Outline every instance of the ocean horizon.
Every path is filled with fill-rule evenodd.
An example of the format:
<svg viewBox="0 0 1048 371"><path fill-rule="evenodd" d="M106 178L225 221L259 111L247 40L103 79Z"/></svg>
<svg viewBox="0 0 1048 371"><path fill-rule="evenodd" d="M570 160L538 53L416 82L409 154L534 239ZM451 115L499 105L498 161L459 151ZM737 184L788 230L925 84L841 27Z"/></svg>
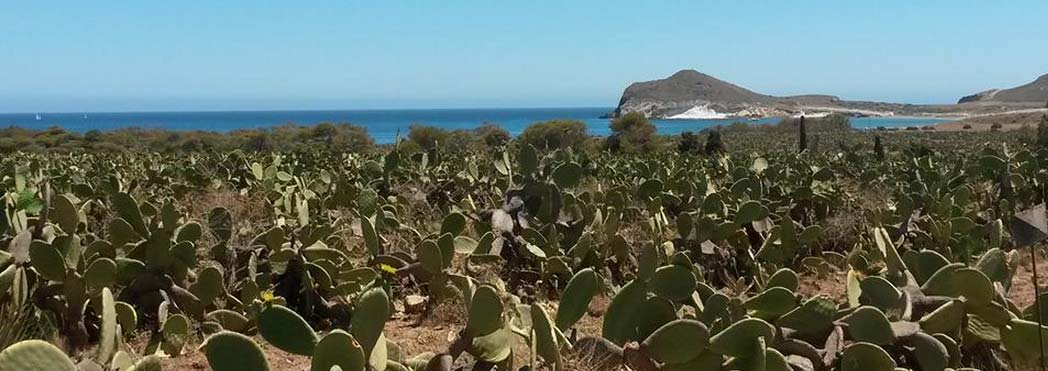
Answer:
<svg viewBox="0 0 1048 371"><path fill-rule="evenodd" d="M69 131L82 133L92 130L108 131L132 127L181 131L204 131L227 132L238 130L271 127L291 123L308 126L325 122L336 123L350 123L363 126L378 144L393 143L398 136L405 137L412 124L430 125L450 130L471 129L486 123L498 124L515 136L535 122L557 119L577 120L586 124L590 135L605 136L610 134L609 119L602 117L615 109L608 107L578 107L574 108L484 108L320 110L188 111L31 113L0 113L0 127L16 126L36 130L57 126ZM780 118L747 119L726 118L722 119L656 119L652 121L660 135L671 135L739 122L755 124L775 124ZM905 127L930 125L945 120L936 118L884 117L851 117L851 123L854 128L865 129L880 127Z"/></svg>

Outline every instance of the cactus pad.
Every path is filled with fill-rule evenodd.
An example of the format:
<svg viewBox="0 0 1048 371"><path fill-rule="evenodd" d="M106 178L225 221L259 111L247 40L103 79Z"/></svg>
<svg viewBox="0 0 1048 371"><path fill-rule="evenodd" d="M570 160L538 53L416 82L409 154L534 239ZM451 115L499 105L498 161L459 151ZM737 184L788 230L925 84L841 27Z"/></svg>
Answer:
<svg viewBox="0 0 1048 371"><path fill-rule="evenodd" d="M390 315L390 303L386 292L381 288L373 288L361 296L354 307L353 317L351 318L350 331L360 344L365 354L370 354L375 347L381 336L384 326Z"/></svg>
<svg viewBox="0 0 1048 371"><path fill-rule="evenodd" d="M480 285L474 294L469 309L467 322L465 330L468 337L485 336L503 327L503 322L502 318L503 310L503 305L498 293L495 288L489 285Z"/></svg>
<svg viewBox="0 0 1048 371"><path fill-rule="evenodd" d="M775 338L775 327L762 320L753 318L749 318L737 322L710 338L710 350L719 354L732 357L747 357L752 355L754 341L758 338L763 337L765 342L773 342Z"/></svg>
<svg viewBox="0 0 1048 371"><path fill-rule="evenodd" d="M864 306L857 309L840 321L848 324L848 332L851 337L857 341L863 342L867 342L879 345L889 344L895 341L895 335L891 324L883 312L876 308L871 306Z"/></svg>
<svg viewBox="0 0 1048 371"><path fill-rule="evenodd" d="M39 340L25 340L10 346L0 353L0 370L39 371L75 371L77 366L59 349L52 344Z"/></svg>
<svg viewBox="0 0 1048 371"><path fill-rule="evenodd" d="M580 271L574 275L567 285L562 295L555 319L558 328L564 331L573 326L586 312L590 303L594 297L599 292L601 285L600 278L592 268L588 268Z"/></svg>
<svg viewBox="0 0 1048 371"><path fill-rule="evenodd" d="M250 338L238 333L227 331L222 331L208 337L201 346L204 353L212 370L217 371L269 371L269 366L261 347Z"/></svg>
<svg viewBox="0 0 1048 371"><path fill-rule="evenodd" d="M366 363L365 354L359 343L347 332L340 330L335 330L322 337L315 347L312 359L310 371L329 371L333 366L337 366L344 370L363 370Z"/></svg>
<svg viewBox="0 0 1048 371"><path fill-rule="evenodd" d="M895 371L896 363L888 353L881 348L873 344L862 342L857 342L845 348L840 360L840 371Z"/></svg>
<svg viewBox="0 0 1048 371"><path fill-rule="evenodd" d="M690 297L696 288L696 279L694 273L689 269L676 265L668 265L656 269L651 280L651 289L658 295L674 301L683 300Z"/></svg>
<svg viewBox="0 0 1048 371"><path fill-rule="evenodd" d="M268 342L280 349L294 354L305 355L311 355L318 340L316 334L307 322L300 316L286 307L279 305L270 305L260 311L258 317L258 324L259 334Z"/></svg>
<svg viewBox="0 0 1048 371"><path fill-rule="evenodd" d="M692 320L676 320L666 324L651 334L641 345L643 351L656 361L673 364L689 362L704 352L709 339L709 331L703 323Z"/></svg>

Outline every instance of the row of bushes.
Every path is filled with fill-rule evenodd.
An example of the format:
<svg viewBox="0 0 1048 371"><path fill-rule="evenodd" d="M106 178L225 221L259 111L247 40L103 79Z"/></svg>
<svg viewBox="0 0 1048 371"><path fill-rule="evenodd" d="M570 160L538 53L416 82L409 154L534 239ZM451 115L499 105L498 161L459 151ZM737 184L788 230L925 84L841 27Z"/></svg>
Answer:
<svg viewBox="0 0 1048 371"><path fill-rule="evenodd" d="M65 152L88 151L123 151L146 150L162 152L241 149L259 151L296 150L309 146L337 147L350 151L362 151L374 146L374 142L363 127L349 124L337 124L324 123L312 126L302 126L290 124L261 129L246 129L223 133L208 131L173 131L133 127L109 131L92 130L82 134L68 131L56 126L43 130L32 130L16 127L0 128L0 152L35 152L48 151Z"/></svg>
<svg viewBox="0 0 1048 371"><path fill-rule="evenodd" d="M288 151L322 148L353 152L369 151L376 147L373 139L364 127L346 123L321 123L311 126L288 124L267 128L237 130L226 133L207 131L172 131L134 127L102 132L97 130L80 133L67 131L57 125L40 131L13 126L0 130L0 153L25 152L129 151L142 150L166 152L211 150ZM486 123L476 128L449 130L437 127L416 124L411 126L406 138L401 138L400 145L426 150L441 148L470 149L497 148L506 145L512 138L510 133L498 125ZM563 148L585 144L590 140L584 123L571 120L555 120L532 124L517 139L541 149Z"/></svg>
<svg viewBox="0 0 1048 371"><path fill-rule="evenodd" d="M497 125L490 123L485 123L475 129L467 130L463 129L447 130L442 128L417 124L411 126L408 135L408 142L428 151L443 147L454 148L477 148L482 147L495 148L503 146L512 139L508 131Z"/></svg>
<svg viewBox="0 0 1048 371"><path fill-rule="evenodd" d="M130 128L104 132L92 131L83 134L65 131L58 126L43 130L32 130L16 127L0 129L0 152L60 151L65 152L92 150L114 151L143 150L164 152L209 150L290 151L321 148L343 151L360 152L372 150L376 145L364 127L346 123L323 123L311 126L289 124L267 128L238 130L227 133L204 131L170 131L154 129ZM627 153L648 152L659 149L676 149L682 152L708 153L724 150L721 134L738 135L794 133L799 129L799 119L789 118L772 125L757 125L742 123L684 133L679 136L659 136L654 125L642 114L632 113L612 120L609 125L612 134L602 139L589 136L584 122L572 120L556 120L540 122L529 126L518 136L517 141L542 149L568 148L595 149ZM496 124L486 123L474 129L449 129L415 124L398 144L404 149L432 150L441 149L469 150L501 148L513 139L510 133ZM852 129L846 116L832 115L827 117L805 119L805 126L808 133L843 132Z"/></svg>

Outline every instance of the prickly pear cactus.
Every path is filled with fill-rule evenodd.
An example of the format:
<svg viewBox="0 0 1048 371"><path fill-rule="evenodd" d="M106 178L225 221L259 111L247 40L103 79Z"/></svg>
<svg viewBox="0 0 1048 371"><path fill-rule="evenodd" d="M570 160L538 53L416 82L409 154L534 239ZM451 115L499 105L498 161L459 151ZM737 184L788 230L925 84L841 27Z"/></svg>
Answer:
<svg viewBox="0 0 1048 371"><path fill-rule="evenodd" d="M303 318L293 311L281 305L273 304L268 304L259 312L257 321L259 333L267 342L280 349L290 353L308 356L312 354L315 346L319 340L315 332Z"/></svg>
<svg viewBox="0 0 1048 371"><path fill-rule="evenodd" d="M261 348L250 338L244 335L227 331L223 331L214 334L205 339L201 346L211 369L215 371L231 371L250 370L269 371L269 365Z"/></svg>
<svg viewBox="0 0 1048 371"><path fill-rule="evenodd" d="M15 344L0 352L0 370L52 371L75 371L76 367L72 361L58 348L46 342L39 340L27 340Z"/></svg>
<svg viewBox="0 0 1048 371"><path fill-rule="evenodd" d="M363 349L353 336L346 332L339 330L335 330L323 336L315 347L314 352L312 356L311 371L326 371L332 369L332 367L339 367L344 370L364 370L367 363L367 358Z"/></svg>

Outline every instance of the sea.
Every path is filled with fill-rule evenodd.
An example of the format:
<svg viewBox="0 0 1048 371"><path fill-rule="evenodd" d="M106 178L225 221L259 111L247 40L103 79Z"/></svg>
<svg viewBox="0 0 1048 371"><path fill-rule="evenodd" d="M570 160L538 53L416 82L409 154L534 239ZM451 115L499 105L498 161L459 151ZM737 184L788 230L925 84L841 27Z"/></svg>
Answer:
<svg viewBox="0 0 1048 371"><path fill-rule="evenodd" d="M398 136L404 137L413 123L450 129L470 129L485 123L499 124L513 135L518 135L530 124L541 121L557 119L577 120L586 123L590 135L604 136L609 134L609 119L603 117L614 109L607 107L583 107L579 108L494 108L472 109L413 109L270 111L131 112L6 113L0 113L0 127L16 126L32 129L43 129L56 125L74 133L95 130L106 131L130 127L151 128L180 131L206 131L227 132L239 129L261 128L291 123L302 125L314 125L320 123L351 123L365 127L377 143L394 143ZM659 134L671 135L739 122L754 124L775 124L779 118L751 119L702 119L652 120ZM944 120L933 118L853 117L850 122L855 129L867 129L880 127L893 128L930 125Z"/></svg>

